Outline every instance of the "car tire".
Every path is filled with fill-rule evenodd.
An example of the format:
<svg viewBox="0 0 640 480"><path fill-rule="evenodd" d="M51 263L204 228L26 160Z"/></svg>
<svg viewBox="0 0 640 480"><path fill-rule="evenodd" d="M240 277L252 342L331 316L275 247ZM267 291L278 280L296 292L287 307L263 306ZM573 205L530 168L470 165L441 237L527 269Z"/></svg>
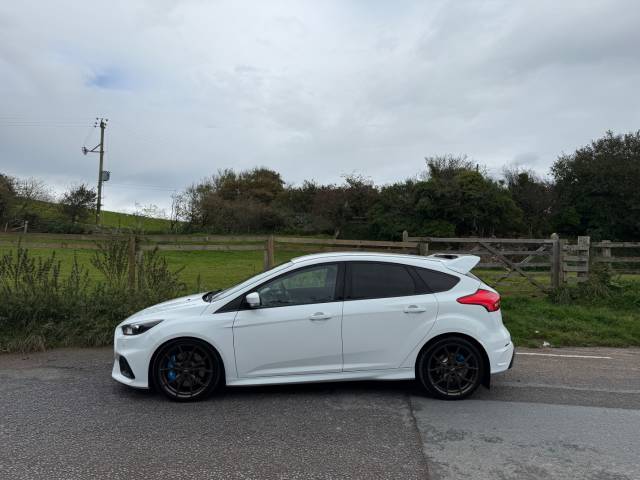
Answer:
<svg viewBox="0 0 640 480"><path fill-rule="evenodd" d="M169 342L162 346L155 355L151 371L154 387L172 400L181 402L202 400L211 394L219 385L223 376L223 366L218 354L212 347L205 342L194 338L181 338Z"/></svg>
<svg viewBox="0 0 640 480"><path fill-rule="evenodd" d="M438 399L451 400L458 400L466 398L473 394L481 383L486 369L485 363L480 351L473 343L461 337L451 336L439 340L430 345L421 353L416 364L416 375L422 385L430 395Z"/></svg>

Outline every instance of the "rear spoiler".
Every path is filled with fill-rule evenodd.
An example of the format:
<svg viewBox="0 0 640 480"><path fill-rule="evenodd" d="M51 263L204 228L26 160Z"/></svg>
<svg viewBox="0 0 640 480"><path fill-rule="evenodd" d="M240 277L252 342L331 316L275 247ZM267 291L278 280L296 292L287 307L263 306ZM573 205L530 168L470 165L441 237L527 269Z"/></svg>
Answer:
<svg viewBox="0 0 640 480"><path fill-rule="evenodd" d="M426 257L441 261L447 268L462 274L466 274L472 270L481 260L480 256L470 255L444 254L433 254Z"/></svg>

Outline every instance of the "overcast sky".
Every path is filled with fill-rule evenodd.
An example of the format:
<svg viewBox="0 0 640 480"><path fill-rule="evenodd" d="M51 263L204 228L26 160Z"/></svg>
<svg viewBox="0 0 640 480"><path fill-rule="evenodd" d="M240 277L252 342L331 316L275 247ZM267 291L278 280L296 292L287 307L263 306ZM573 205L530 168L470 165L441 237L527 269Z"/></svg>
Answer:
<svg viewBox="0 0 640 480"><path fill-rule="evenodd" d="M640 129L640 1L380 1L376 0L306 1L69 1L19 0L0 3L0 172L23 177L38 176L60 190L79 182L96 183L97 155L82 156L80 148L98 143L98 130L91 127L96 116L108 117L106 167L113 175L105 190L105 209L131 211L135 203L168 206L171 189L179 189L222 168L265 166L278 170L287 182L299 183L304 179L340 183L342 175L357 171L382 184L416 175L424 169L424 156L449 153L466 154L497 176L504 164L516 164L545 173L558 154L575 150L610 129L620 133Z"/></svg>

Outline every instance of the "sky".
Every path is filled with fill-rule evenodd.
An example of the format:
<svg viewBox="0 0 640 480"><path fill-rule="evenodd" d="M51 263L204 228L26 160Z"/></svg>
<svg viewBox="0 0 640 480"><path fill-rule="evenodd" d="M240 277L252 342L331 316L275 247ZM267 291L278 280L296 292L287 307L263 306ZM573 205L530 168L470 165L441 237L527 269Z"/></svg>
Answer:
<svg viewBox="0 0 640 480"><path fill-rule="evenodd" d="M246 169L262 165L279 171L288 183L299 184L306 178L325 183L340 183L344 175L358 173L382 185L418 175L425 169L424 156L464 153L497 177L505 165L532 169L545 176L558 155L571 152L610 130L619 133L640 130L640 3L634 0L492 1L393 1L371 0L305 1L125 0L41 1L0 2L0 172L14 176L41 178L60 193L72 185L97 183L98 156L81 154L81 146L95 147L100 131L92 126L96 117L107 117L105 168L113 174L104 188L104 209L132 212L136 204L169 207L171 194L223 168Z"/></svg>

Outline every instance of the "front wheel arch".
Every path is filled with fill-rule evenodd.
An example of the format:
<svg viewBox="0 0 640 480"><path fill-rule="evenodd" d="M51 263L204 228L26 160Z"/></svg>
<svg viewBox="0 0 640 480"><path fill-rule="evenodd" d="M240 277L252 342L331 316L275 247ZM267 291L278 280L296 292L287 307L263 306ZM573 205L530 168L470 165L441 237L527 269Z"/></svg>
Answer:
<svg viewBox="0 0 640 480"><path fill-rule="evenodd" d="M156 347L148 365L148 382L149 388L155 391L158 391L154 374L152 370L158 353L168 344L180 340L196 340L207 345L211 352L216 356L218 361L222 368L220 381L219 385L226 385L226 368L222 357L216 348L209 342L201 338L192 336L181 336L168 339Z"/></svg>
<svg viewBox="0 0 640 480"><path fill-rule="evenodd" d="M479 342L474 338L466 334L455 332L447 332L432 338L425 343L418 353L414 367L415 371L415 378L418 379L418 374L419 362L423 352L436 342L449 337L456 337L465 339L474 345L480 353L483 361L486 368L484 369L483 376L481 379L481 384L487 388L490 388L491 371L491 367L488 355L485 349L480 342Z"/></svg>

